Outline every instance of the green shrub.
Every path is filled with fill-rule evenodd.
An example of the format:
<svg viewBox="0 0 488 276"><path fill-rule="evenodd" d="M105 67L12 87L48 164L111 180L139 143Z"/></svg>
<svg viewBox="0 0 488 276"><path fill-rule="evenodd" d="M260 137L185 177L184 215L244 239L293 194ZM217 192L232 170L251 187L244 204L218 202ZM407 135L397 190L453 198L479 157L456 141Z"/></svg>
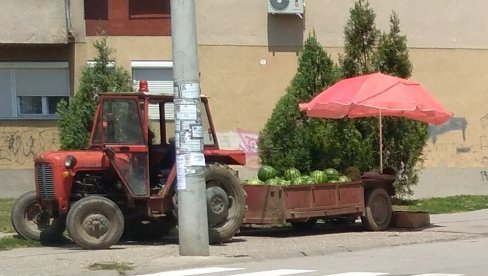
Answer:
<svg viewBox="0 0 488 276"><path fill-rule="evenodd" d="M57 109L60 147L63 149L82 149L88 146L89 135L92 127L94 115L98 101L96 95L103 92L125 92L132 91L132 82L129 73L121 67L115 65L115 61L111 56L114 50L107 46L107 37L101 39L96 41L94 45L98 53L93 66L85 66L82 72L79 88L77 92L71 99L69 103L65 101L60 102Z"/></svg>
<svg viewBox="0 0 488 276"><path fill-rule="evenodd" d="M300 53L297 72L283 96L278 101L264 128L260 133L258 143L259 155L263 164L271 165L281 174L288 168L294 167L304 172L310 171L316 162L311 156L316 148L312 143L312 137L316 137L319 133L327 133L327 123L322 120L308 118L305 113L299 111L298 104L309 101L319 92L336 81L338 74L338 70L329 56L317 40L313 33L306 41Z"/></svg>

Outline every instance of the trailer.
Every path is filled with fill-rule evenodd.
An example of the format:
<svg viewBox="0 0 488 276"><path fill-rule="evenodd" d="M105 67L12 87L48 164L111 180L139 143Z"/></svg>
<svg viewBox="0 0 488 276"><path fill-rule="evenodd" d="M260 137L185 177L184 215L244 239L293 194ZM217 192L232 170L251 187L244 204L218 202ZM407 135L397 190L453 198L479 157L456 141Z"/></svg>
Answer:
<svg viewBox="0 0 488 276"><path fill-rule="evenodd" d="M284 225L288 223L297 228L301 229L313 227L317 220L345 219L350 221L360 217L364 225L367 229L375 231L384 230L389 226L392 214L391 197L394 193L393 183L395 179L393 175L370 172L363 175L360 180L343 183L324 183L287 186L279 186L248 184L243 185L247 195L247 207L245 211L243 224L248 226L257 225Z"/></svg>

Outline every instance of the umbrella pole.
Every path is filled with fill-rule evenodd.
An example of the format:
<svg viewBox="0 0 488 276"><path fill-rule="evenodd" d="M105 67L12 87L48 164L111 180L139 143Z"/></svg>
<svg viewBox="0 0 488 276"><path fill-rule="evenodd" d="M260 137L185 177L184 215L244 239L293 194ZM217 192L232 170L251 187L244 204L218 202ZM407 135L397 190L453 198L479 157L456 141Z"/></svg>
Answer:
<svg viewBox="0 0 488 276"><path fill-rule="evenodd" d="M383 151L382 134L382 117L381 110L380 108L379 115L379 142L380 160L380 173L383 173Z"/></svg>

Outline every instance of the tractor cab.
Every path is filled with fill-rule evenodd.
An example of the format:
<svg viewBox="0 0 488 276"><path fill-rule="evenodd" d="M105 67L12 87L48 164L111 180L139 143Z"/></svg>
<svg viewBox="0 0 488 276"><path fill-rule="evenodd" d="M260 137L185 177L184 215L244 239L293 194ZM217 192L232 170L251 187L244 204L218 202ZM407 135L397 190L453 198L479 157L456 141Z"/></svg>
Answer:
<svg viewBox="0 0 488 276"><path fill-rule="evenodd" d="M102 148L122 181L134 198L161 195L168 192L164 188L175 180L175 162L176 150L175 127L174 97L169 95L151 95L140 93L107 93L100 95L100 103L96 115L90 143L91 148ZM208 150L218 149L218 145L215 132L208 111L208 102L206 97L202 97L201 112L204 148Z"/></svg>

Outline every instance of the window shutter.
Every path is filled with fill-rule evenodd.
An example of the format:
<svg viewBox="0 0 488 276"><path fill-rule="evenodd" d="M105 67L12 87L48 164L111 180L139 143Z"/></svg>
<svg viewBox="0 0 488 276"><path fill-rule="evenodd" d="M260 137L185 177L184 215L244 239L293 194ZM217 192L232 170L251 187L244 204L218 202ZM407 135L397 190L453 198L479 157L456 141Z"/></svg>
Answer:
<svg viewBox="0 0 488 276"><path fill-rule="evenodd" d="M68 69L62 68L39 69L29 68L24 68L20 69L18 67L15 71L17 96L69 96L69 78Z"/></svg>
<svg viewBox="0 0 488 276"><path fill-rule="evenodd" d="M11 70L7 69L0 68L0 99L1 97L0 104L0 117L13 117L13 112L12 107L14 106L13 97L12 87Z"/></svg>

